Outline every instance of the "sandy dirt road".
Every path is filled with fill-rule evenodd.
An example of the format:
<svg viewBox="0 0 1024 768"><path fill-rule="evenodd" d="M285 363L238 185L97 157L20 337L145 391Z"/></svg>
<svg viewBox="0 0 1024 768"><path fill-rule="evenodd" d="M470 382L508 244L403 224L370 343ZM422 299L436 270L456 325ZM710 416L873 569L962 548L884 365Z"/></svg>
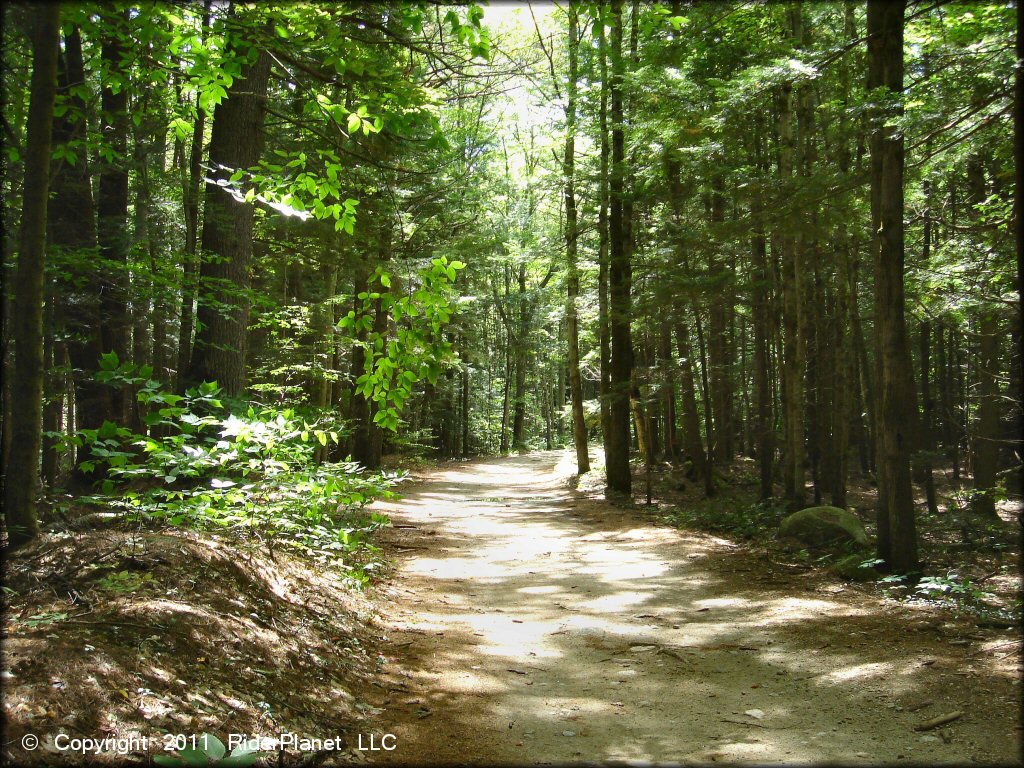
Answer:
<svg viewBox="0 0 1024 768"><path fill-rule="evenodd" d="M382 601L387 678L375 703L379 732L395 733L396 750L365 753L370 761L385 763L529 764L589 762L685 763L704 762L917 764L1016 763L1020 758L1018 646L1011 633L985 632L936 610L894 606L816 571L804 573L768 562L725 540L654 524L641 510L620 509L570 490L555 466L565 454L551 452L451 465L426 473L397 503L381 504L396 525L385 544L397 558L397 571ZM964 715L943 728L917 732L915 725L956 710Z"/></svg>

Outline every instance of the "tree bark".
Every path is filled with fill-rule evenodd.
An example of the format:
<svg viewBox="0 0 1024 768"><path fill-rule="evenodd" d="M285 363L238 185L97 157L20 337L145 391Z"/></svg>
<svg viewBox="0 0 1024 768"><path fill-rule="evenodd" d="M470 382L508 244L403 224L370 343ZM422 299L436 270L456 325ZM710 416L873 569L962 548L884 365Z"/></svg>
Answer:
<svg viewBox="0 0 1024 768"><path fill-rule="evenodd" d="M632 365L631 316L631 267L627 247L624 215L625 143L623 115L623 89L624 63L622 47L623 27L623 0L612 0L612 31L611 48L612 70L610 89L612 140L612 158L610 180L610 204L609 227L610 250L609 269L609 293L611 354L610 387L610 426L606 454L607 491L609 495L630 496L632 488L629 458L630 442L630 394Z"/></svg>
<svg viewBox="0 0 1024 768"><path fill-rule="evenodd" d="M916 400L905 322L903 196L904 151L902 133L887 121L902 114L902 107L878 113L871 139L871 188L873 245L875 269L875 334L878 401L877 430L877 454L879 489L878 534L878 556L896 573L911 573L919 570L916 526L910 468ZM901 0L868 0L868 88L888 90L891 96L899 97L903 88L903 38L905 3Z"/></svg>
<svg viewBox="0 0 1024 768"><path fill-rule="evenodd" d="M977 373L978 404L975 417L973 466L974 490L971 507L974 512L987 517L996 518L995 489L997 478L999 447L1000 394L998 381L999 367L999 321L996 307L989 306L982 309L978 330L980 336Z"/></svg>
<svg viewBox="0 0 1024 768"><path fill-rule="evenodd" d="M711 466L703 446L697 407L695 379L692 362L692 347L688 327L682 316L677 316L676 327L677 350L680 361L681 375L681 394L683 413L683 441L686 458L692 462L695 476L703 482L706 496L714 496L715 490Z"/></svg>
<svg viewBox="0 0 1024 768"><path fill-rule="evenodd" d="M129 252L130 246L128 220L129 192L128 157L128 77L123 68L124 45L119 37L113 36L103 42L101 50L106 76L101 92L101 132L104 144L112 154L100 165L96 201L98 246L103 265L101 273L100 312L100 333L103 352L115 352L122 363L132 360L131 345L132 321L129 308ZM132 410L131 388L125 386L113 394L113 415L119 424L127 424ZM125 11L117 17L105 19L111 25L126 24L129 11Z"/></svg>
<svg viewBox="0 0 1024 768"><path fill-rule="evenodd" d="M186 235L182 266L181 300L177 366L177 388L183 390L191 362L193 341L198 265L199 206L202 176L202 166L203 148L206 124L206 112L199 107L198 93L196 99L196 118L193 128L187 178L183 173L183 195ZM203 41L209 26L212 0L205 0L202 27Z"/></svg>
<svg viewBox="0 0 1024 768"><path fill-rule="evenodd" d="M1014 143L1015 177L1014 212L1015 230L1015 245L1017 265L1018 313L1018 331L1024 335L1024 64L1024 10L1024 3L1016 2L1016 26L1015 47L1018 64L1015 75L1014 100ZM1018 390L1011 392L1011 396L1016 398L1018 411L1017 458L1019 465L1019 493L1024 494L1024 436L1021 429L1024 425L1024 393L1018 389L1024 382L1024 352L1017 346Z"/></svg>
<svg viewBox="0 0 1024 768"><path fill-rule="evenodd" d="M209 153L212 178L207 182L202 235L202 250L211 257L203 259L200 271L200 293L197 316L199 325L187 379L192 382L216 380L228 395L239 395L244 388L249 300L247 294L250 282L249 265L252 247L253 208L216 182L227 179L236 170L244 170L256 164L263 150L265 104L271 59L265 50L259 50L254 62L243 66L241 75L232 83L224 100L215 108Z"/></svg>
<svg viewBox="0 0 1024 768"><path fill-rule="evenodd" d="M36 505L39 482L43 381L43 328L44 282L52 126L57 84L57 64L60 30L60 5L43 4L33 12L31 90L26 132L25 167L20 236L14 294L13 332L14 360L10 415L11 448L4 471L4 515L8 547L14 549L33 539L39 532Z"/></svg>
<svg viewBox="0 0 1024 768"><path fill-rule="evenodd" d="M58 277L64 319L68 333L68 353L72 367L75 419L78 429L97 429L112 415L111 387L95 381L94 376L103 349L100 330L99 298L101 294L100 274L93 266L97 243L96 221L88 157L84 149L87 137L86 103L79 89L85 82L81 35L77 27L72 27L65 36L63 54L58 56L58 91L69 109L53 120L53 145L62 144L78 155L73 163L66 159L53 164L48 219L49 241L55 252L66 251L69 264L68 278ZM75 465L86 458L86 451L79 451ZM82 473L77 473L79 481L86 479Z"/></svg>
<svg viewBox="0 0 1024 768"><path fill-rule="evenodd" d="M609 260L609 163L610 149L608 125L608 98L609 94L608 61L608 47L604 22L598 21L601 92L599 114L600 146L599 169L598 260L599 267L598 284L598 306L600 385L599 391L602 443L606 452L610 439L610 388L611 352L608 286Z"/></svg>
<svg viewBox="0 0 1024 768"><path fill-rule="evenodd" d="M569 5L566 10L568 17L568 52L569 64L566 88L566 133L563 168L565 186L564 191L566 221L565 226L566 255L568 268L567 281L566 325L568 350L567 361L571 399L572 428L579 475L588 472L590 468L580 369L578 318L576 303L580 285L577 262L578 236L575 185L575 148L577 79L578 75L578 15L576 7Z"/></svg>
<svg viewBox="0 0 1024 768"><path fill-rule="evenodd" d="M799 336L801 293L802 280L797 267L797 255L792 236L782 230L777 237L781 252L783 305L782 309L783 329L783 396L785 449L783 453L784 463L784 492L788 507L793 510L802 508L805 504L803 456L804 452L803 401L803 378L804 366ZM791 118L792 112L792 84L784 83L781 87L779 118L779 176L783 185L790 184L793 168L793 144Z"/></svg>
<svg viewBox="0 0 1024 768"><path fill-rule="evenodd" d="M770 498L774 495L773 482L774 433L771 422L771 399L768 351L769 339L769 302L768 295L770 280L768 272L766 239L763 218L763 202L760 187L756 187L750 208L754 231L751 240L752 289L752 301L754 348L753 364L756 395L756 424L755 431L756 449L759 471L759 493L762 500ZM760 136L757 137L758 152L760 156Z"/></svg>

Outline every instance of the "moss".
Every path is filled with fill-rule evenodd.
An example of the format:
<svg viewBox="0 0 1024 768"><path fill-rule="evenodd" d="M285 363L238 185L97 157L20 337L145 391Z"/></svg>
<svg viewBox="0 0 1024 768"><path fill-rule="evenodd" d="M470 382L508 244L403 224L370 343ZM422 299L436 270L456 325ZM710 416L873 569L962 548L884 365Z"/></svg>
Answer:
<svg viewBox="0 0 1024 768"><path fill-rule="evenodd" d="M810 546L826 546L836 543L850 542L862 546L868 545L867 534L859 519L849 512L840 508L827 506L819 506L801 510L790 515L782 521L779 531L780 537L792 537Z"/></svg>

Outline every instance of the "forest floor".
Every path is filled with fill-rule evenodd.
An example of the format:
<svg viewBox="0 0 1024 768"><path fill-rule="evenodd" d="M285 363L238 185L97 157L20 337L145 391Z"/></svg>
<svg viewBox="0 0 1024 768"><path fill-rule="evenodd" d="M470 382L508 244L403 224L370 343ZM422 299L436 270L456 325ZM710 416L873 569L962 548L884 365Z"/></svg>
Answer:
<svg viewBox="0 0 1024 768"><path fill-rule="evenodd" d="M367 755L380 763L538 764L598 761L914 764L1020 764L1020 646L1016 631L980 628L973 619L927 603L898 603L819 568L802 568L751 556L750 548L710 534L681 530L656 522L643 507L615 507L589 493L571 490L558 465L562 451L448 465L424 473L399 502L377 504L394 522L385 539L398 561L380 616L387 638L386 688L372 703L382 710L377 734L394 733L396 749ZM924 728L929 721L954 712L962 715L942 727Z"/></svg>
<svg viewBox="0 0 1024 768"><path fill-rule="evenodd" d="M895 601L878 584L843 581L814 559L785 556L764 542L766 528L744 537L700 531L669 513L673 509L716 524L736 519L752 500L746 466L731 467L722 494L711 501L665 472L657 489L662 507L616 506L604 501L597 472L573 483L571 456L562 451L419 467L398 501L375 503L395 524L376 535L393 568L369 590L354 591L343 571L249 537L73 519L56 525L5 563L2 758L20 765L146 764L181 737L209 733L344 739L341 747L282 747L264 758L268 765L295 766L365 762L421 764L542 764L593 761L958 764L1020 762L1020 631L927 602ZM1005 604L1019 598L1018 553L1008 519L994 558L969 563ZM974 550L951 550L954 524L922 531L931 574L946 562L962 563ZM61 745L63 739L151 738L147 747L78 752ZM930 719L959 712L959 718L939 728L916 730ZM872 490L865 487L850 502L868 509ZM24 738L38 738L37 750L22 749Z"/></svg>

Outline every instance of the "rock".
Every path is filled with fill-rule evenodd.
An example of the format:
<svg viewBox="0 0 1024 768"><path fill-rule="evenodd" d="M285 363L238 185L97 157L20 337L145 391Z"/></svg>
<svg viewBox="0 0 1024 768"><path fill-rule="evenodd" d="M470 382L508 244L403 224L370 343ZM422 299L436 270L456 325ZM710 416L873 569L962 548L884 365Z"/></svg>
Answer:
<svg viewBox="0 0 1024 768"><path fill-rule="evenodd" d="M868 545L868 537L862 524L854 515L840 508L827 506L819 506L801 510L786 517L780 525L779 536L796 539L806 545L817 547L838 543L851 543L862 546Z"/></svg>

